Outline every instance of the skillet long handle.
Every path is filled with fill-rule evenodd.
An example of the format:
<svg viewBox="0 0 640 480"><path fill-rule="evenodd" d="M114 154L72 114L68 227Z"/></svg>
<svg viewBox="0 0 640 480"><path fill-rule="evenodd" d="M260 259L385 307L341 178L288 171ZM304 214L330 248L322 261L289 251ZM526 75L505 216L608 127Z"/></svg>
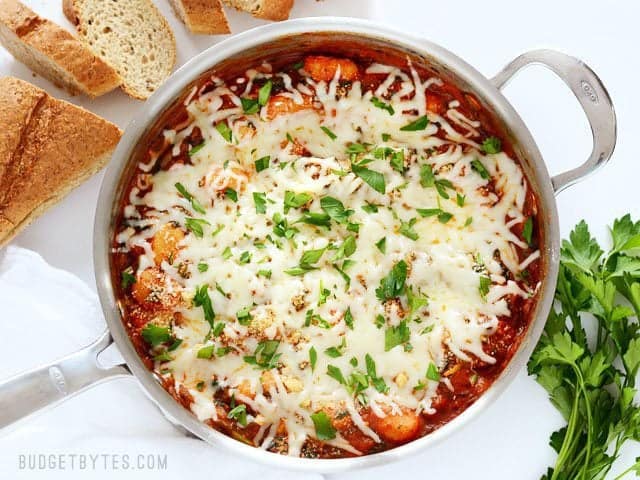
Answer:
<svg viewBox="0 0 640 480"><path fill-rule="evenodd" d="M550 69L564 81L574 94L585 112L591 128L593 137L593 150L586 162L575 168L552 177L552 182L555 193L559 192L581 180L608 162L614 150L616 142L616 116L611 99L605 87L599 77L584 63L576 58L556 51L543 49L524 53L515 59L493 78L492 83L501 90L521 69L530 65L542 65Z"/></svg>
<svg viewBox="0 0 640 480"><path fill-rule="evenodd" d="M109 333L105 332L101 337L86 347L74 353L49 364L17 375L0 382L0 432L16 422L43 410L54 406L82 391L104 381L131 374L125 366L116 366L109 368L101 368L97 362L97 355L112 343Z"/></svg>

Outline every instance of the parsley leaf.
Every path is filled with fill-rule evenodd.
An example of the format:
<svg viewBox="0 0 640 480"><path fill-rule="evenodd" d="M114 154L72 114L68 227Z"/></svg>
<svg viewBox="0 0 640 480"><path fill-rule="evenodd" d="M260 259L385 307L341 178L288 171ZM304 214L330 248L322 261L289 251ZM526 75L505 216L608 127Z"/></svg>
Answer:
<svg viewBox="0 0 640 480"><path fill-rule="evenodd" d="M501 140L494 136L492 136L485 139L482 144L482 149L485 153L490 154L495 154L501 152L502 148Z"/></svg>
<svg viewBox="0 0 640 480"><path fill-rule="evenodd" d="M304 206L312 200L312 195L308 193L297 193L286 190L284 197L284 214L288 213L291 208L297 209Z"/></svg>
<svg viewBox="0 0 640 480"><path fill-rule="evenodd" d="M395 111L391 105L382 101L376 97L372 97L371 102L374 106L383 110L386 110L389 114L390 115L394 115Z"/></svg>
<svg viewBox="0 0 640 480"><path fill-rule="evenodd" d="M253 192L253 198L256 210L256 213L261 214L265 214L266 212L266 194L261 192Z"/></svg>
<svg viewBox="0 0 640 480"><path fill-rule="evenodd" d="M379 193L385 194L386 190L386 182L383 174L379 172L371 170L361 165L356 164L352 164L352 172L366 183L372 188Z"/></svg>
<svg viewBox="0 0 640 480"><path fill-rule="evenodd" d="M270 162L270 156L265 156L258 159L254 162L256 170L257 173L261 172L266 169L269 168Z"/></svg>
<svg viewBox="0 0 640 480"><path fill-rule="evenodd" d="M144 340L149 344L154 347L162 344L171 342L173 339L173 335L168 327L161 327L156 325L152 323L149 323L142 329L141 334Z"/></svg>
<svg viewBox="0 0 640 480"><path fill-rule="evenodd" d="M355 212L352 210L347 210L341 201L333 197L329 196L323 196L320 200L321 209L332 219L338 223L344 223L348 221L348 217L352 215Z"/></svg>
<svg viewBox="0 0 640 480"><path fill-rule="evenodd" d="M406 321L402 320L397 326L392 326L387 328L385 332L385 351L388 351L397 346L401 345L405 345L409 342L411 333L408 326Z"/></svg>
<svg viewBox="0 0 640 480"><path fill-rule="evenodd" d="M194 306L198 307L202 307L205 319L210 325L213 329L213 324L215 317L215 313L212 304L211 299L208 292L208 285L205 284L201 286L196 288L196 292L192 301Z"/></svg>
<svg viewBox="0 0 640 480"><path fill-rule="evenodd" d="M429 118L425 115L425 116L420 117L414 121L400 128L401 131L418 131L425 130L429 123Z"/></svg>
<svg viewBox="0 0 640 480"><path fill-rule="evenodd" d="M407 275L407 266L406 261L402 260L396 263L388 275L381 279L380 285L376 290L376 295L379 300L383 302L397 297L405 293L405 283Z"/></svg>
<svg viewBox="0 0 640 480"><path fill-rule="evenodd" d="M309 360L312 371L312 373L315 369L315 368L317 361L317 353L316 348L312 346L309 351Z"/></svg>
<svg viewBox="0 0 640 480"><path fill-rule="evenodd" d="M325 412L321 411L315 413L310 416L314 424L316 434L316 438L321 441L334 440L336 436L337 431L333 425L332 425L331 421Z"/></svg>
<svg viewBox="0 0 640 480"><path fill-rule="evenodd" d="M415 210L423 217L428 217L437 216L439 222L445 224L449 222L453 217L454 215L439 208L423 209L419 208Z"/></svg>
<svg viewBox="0 0 640 480"><path fill-rule="evenodd" d="M383 237L375 243L375 245L381 253L385 254L386 252L386 237Z"/></svg>
<svg viewBox="0 0 640 480"><path fill-rule="evenodd" d="M204 233L203 228L204 225L211 225L207 220L188 217L185 217L185 227L194 234L197 238L203 238Z"/></svg>
<svg viewBox="0 0 640 480"><path fill-rule="evenodd" d="M474 159L471 163L471 168L475 171L480 175L482 179L487 180L491 177L489 172L482 162L478 159Z"/></svg>
<svg viewBox="0 0 640 480"><path fill-rule="evenodd" d="M399 229L399 233L415 241L420 237L413 227L418 219L413 218L406 222L402 221Z"/></svg>
<svg viewBox="0 0 640 480"><path fill-rule="evenodd" d="M246 407L243 403L235 407L228 412L227 417L229 419L234 419L243 427L247 427L247 416Z"/></svg>
<svg viewBox="0 0 640 480"><path fill-rule="evenodd" d="M245 362L262 370L269 370L275 368L278 364L279 359L282 354L280 353L276 353L281 342L277 340L264 340L259 343L254 352L254 355L250 356L244 356L243 358Z"/></svg>
<svg viewBox="0 0 640 480"><path fill-rule="evenodd" d="M337 137L329 128L325 126L321 126L322 131L332 140L336 140L337 138Z"/></svg>
<svg viewBox="0 0 640 480"><path fill-rule="evenodd" d="M254 114L258 112L260 108L260 106L257 100L248 98L241 98L241 103L243 110L244 114Z"/></svg>
<svg viewBox="0 0 640 480"><path fill-rule="evenodd" d="M258 104L261 106L265 106L267 103L271 94L273 84L271 80L269 80L259 89L258 96Z"/></svg>
<svg viewBox="0 0 640 480"><path fill-rule="evenodd" d="M224 121L222 121L214 125L216 129L225 140L230 143L232 142L232 131L228 124Z"/></svg>
<svg viewBox="0 0 640 480"><path fill-rule="evenodd" d="M191 203L193 210L204 215L206 212L204 208L196 198L191 195L181 183L175 183L175 187L178 191L185 199Z"/></svg>

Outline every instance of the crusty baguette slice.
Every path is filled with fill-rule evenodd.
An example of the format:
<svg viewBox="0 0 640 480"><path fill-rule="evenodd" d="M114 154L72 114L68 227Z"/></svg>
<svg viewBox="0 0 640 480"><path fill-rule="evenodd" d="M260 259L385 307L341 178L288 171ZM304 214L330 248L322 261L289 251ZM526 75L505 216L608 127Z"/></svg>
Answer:
<svg viewBox="0 0 640 480"><path fill-rule="evenodd" d="M223 34L230 33L229 25L220 0L170 0L171 3L178 16L192 33L201 34Z"/></svg>
<svg viewBox="0 0 640 480"><path fill-rule="evenodd" d="M247 12L258 18L278 21L288 19L291 10L293 6L294 0L223 0L225 4L242 11Z"/></svg>
<svg viewBox="0 0 640 480"><path fill-rule="evenodd" d="M24 81L11 77L0 77L0 137L0 246L4 245L47 209L104 166L110 157L121 136L121 130L111 123L83 109L52 97L42 90Z"/></svg>
<svg viewBox="0 0 640 480"><path fill-rule="evenodd" d="M171 73L176 61L176 42L170 26L151 0L63 0L64 13L71 22L75 24L82 40L99 56L115 69L123 79L122 89L132 97L142 100L147 99L166 79Z"/></svg>
<svg viewBox="0 0 640 480"><path fill-rule="evenodd" d="M73 94L84 93L93 98L106 93L120 86L121 80L116 71L94 54L81 42L64 29L52 22L42 18L17 0L0 0L0 41L10 53L32 70Z"/></svg>

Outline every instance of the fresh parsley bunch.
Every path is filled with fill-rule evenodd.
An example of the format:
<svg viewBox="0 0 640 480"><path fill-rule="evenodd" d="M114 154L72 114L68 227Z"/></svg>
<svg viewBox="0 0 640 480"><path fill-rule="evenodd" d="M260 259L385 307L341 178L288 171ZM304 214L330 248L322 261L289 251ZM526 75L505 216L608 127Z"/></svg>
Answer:
<svg viewBox="0 0 640 480"><path fill-rule="evenodd" d="M543 335L529 362L529 371L548 392L552 403L565 418L567 425L551 435L550 445L559 453L555 465L543 476L543 480L583 480L604 479L618 456L622 446L628 439L640 441L640 406L633 400L637 393L636 378L640 365L640 238L640 222L635 223L627 215L614 221L611 233L613 246L606 254L591 235L585 222L579 223L571 233L569 240L563 240L555 306L550 312ZM631 472L640 475L640 457L618 479Z"/></svg>

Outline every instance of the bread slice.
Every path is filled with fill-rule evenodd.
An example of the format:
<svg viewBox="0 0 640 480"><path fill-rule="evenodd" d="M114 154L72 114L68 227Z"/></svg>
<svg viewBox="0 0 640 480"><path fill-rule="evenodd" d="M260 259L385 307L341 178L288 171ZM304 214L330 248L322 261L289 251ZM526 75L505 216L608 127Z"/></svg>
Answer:
<svg viewBox="0 0 640 480"><path fill-rule="evenodd" d="M111 123L83 109L66 102L55 99L42 90L24 81L11 77L0 77L0 129L3 133L0 137L0 246L4 245L52 205L59 201L73 189L99 170L106 164L121 136L121 130Z"/></svg>
<svg viewBox="0 0 640 480"><path fill-rule="evenodd" d="M229 25L220 0L170 0L171 3L178 16L192 33L201 34L223 34L230 33Z"/></svg>
<svg viewBox="0 0 640 480"><path fill-rule="evenodd" d="M63 0L64 13L76 26L81 39L99 56L116 70L123 79L122 89L134 98L145 100L162 84L171 73L176 61L176 42L170 26L151 0Z"/></svg>
<svg viewBox="0 0 640 480"><path fill-rule="evenodd" d="M291 10L293 6L294 0L223 0L225 4L242 11L250 13L255 17L265 19L278 21L288 19Z"/></svg>
<svg viewBox="0 0 640 480"><path fill-rule="evenodd" d="M107 93L120 85L121 80L116 71L98 57L81 42L64 29L52 22L42 18L17 0L0 0L0 41L11 54L35 72L75 95L81 93L94 97Z"/></svg>

